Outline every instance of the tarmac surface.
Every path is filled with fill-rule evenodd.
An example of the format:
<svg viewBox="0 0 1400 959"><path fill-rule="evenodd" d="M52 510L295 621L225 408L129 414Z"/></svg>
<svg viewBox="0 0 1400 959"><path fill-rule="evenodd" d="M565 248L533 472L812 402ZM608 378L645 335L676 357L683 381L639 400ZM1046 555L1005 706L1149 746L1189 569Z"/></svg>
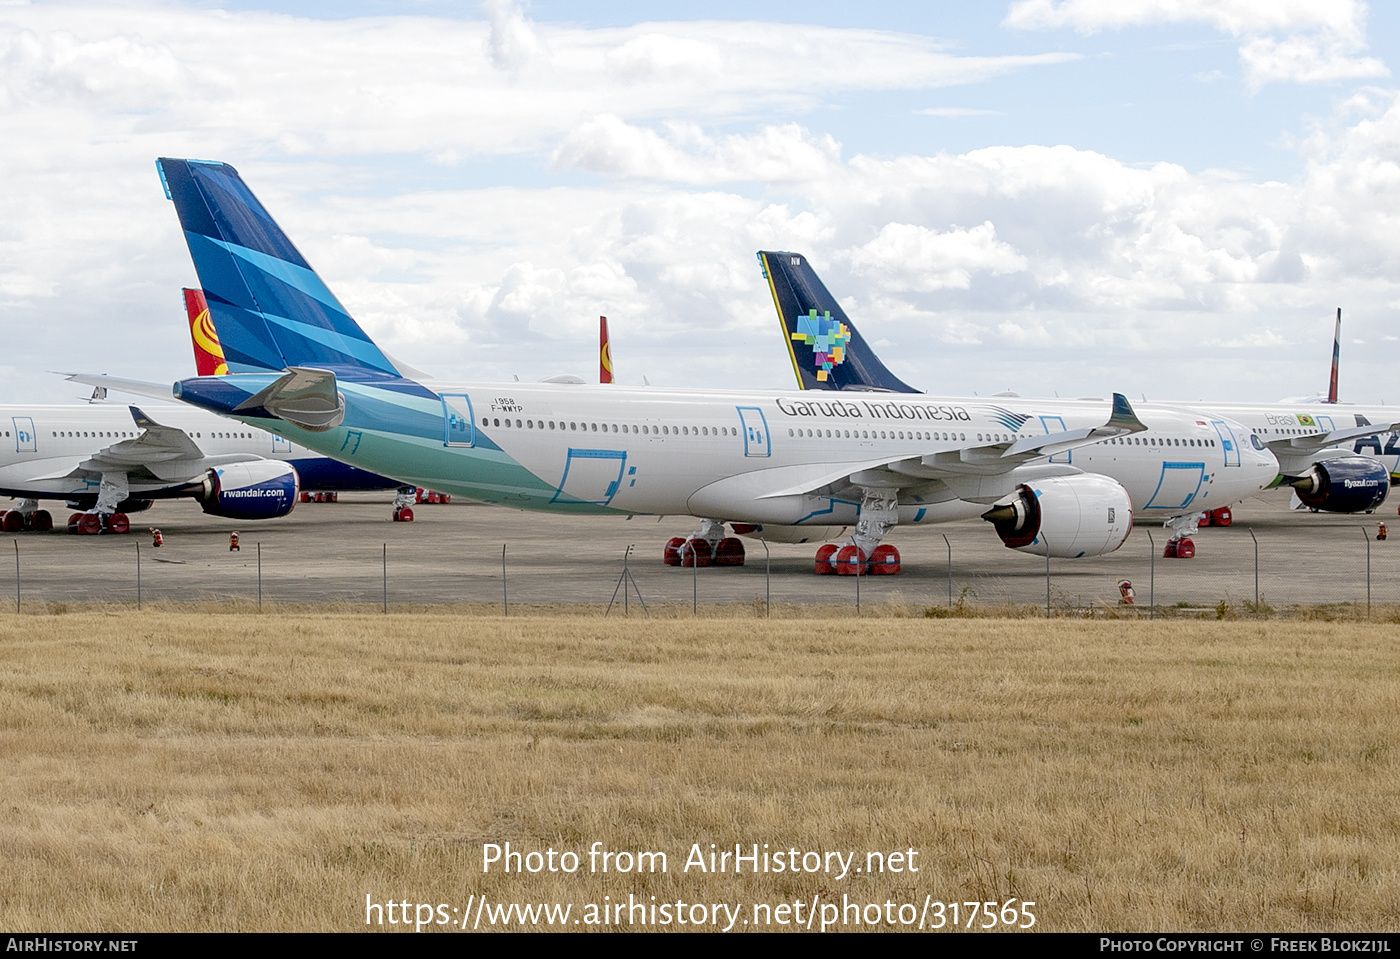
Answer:
<svg viewBox="0 0 1400 959"><path fill-rule="evenodd" d="M241 524L204 514L192 501L165 501L131 517L133 532L124 536L75 536L65 532L0 534L0 595L14 598L16 564L21 605L77 601L136 602L139 582L142 601L258 600L266 604L313 602L404 605L508 602L513 606L622 603L619 581L627 547L635 547L627 564L636 588L628 594L634 612L639 594L648 606L774 603L810 605L903 604L915 608L961 601L979 604L1047 604L1046 559L1006 549L988 524L980 520L893 530L887 540L901 551L903 572L897 576L814 576L815 545L771 544L768 567L762 542L746 539L746 566L691 569L664 566L660 557L667 538L688 533L699 525L690 517L581 518L464 503L416 506L414 523L392 523L391 494L347 493L336 503L299 505L284 519ZM1255 601L1256 591L1266 605L1366 603L1375 603L1400 603L1400 525L1393 540L1376 541L1377 524L1396 519L1393 497L1373 515L1318 514L1287 510L1288 492L1271 491L1237 506L1232 527L1201 529L1194 559L1162 559L1166 532L1159 526L1138 526L1121 549L1107 556L1050 560L1048 594L1051 607L1118 606L1120 579L1132 581L1138 605L1211 606ZM166 545L152 549L151 526L161 528ZM58 504L45 504L61 525L69 513ZM229 551L229 532L241 531L241 550Z"/></svg>

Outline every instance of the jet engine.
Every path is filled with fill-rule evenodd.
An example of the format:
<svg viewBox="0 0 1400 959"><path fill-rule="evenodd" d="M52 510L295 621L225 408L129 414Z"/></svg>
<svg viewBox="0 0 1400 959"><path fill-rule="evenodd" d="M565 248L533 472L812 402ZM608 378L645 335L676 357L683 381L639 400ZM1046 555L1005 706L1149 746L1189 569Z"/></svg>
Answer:
<svg viewBox="0 0 1400 959"><path fill-rule="evenodd" d="M1104 554L1119 549L1132 529L1132 504L1128 493L1116 480L1095 473L1042 479L1018 486L1009 503L997 505L981 516L992 523L1005 546L1020 551L1065 558Z"/></svg>
<svg viewBox="0 0 1400 959"><path fill-rule="evenodd" d="M1364 456L1339 456L1314 463L1302 476L1286 481L1295 488L1300 500L1311 508L1328 512L1353 513L1373 510L1385 500L1390 487L1389 473L1384 465L1376 459Z"/></svg>
<svg viewBox="0 0 1400 959"><path fill-rule="evenodd" d="M225 465L208 471L195 494L204 511L213 515L242 520L266 519L284 516L292 510L298 498L299 480L295 470L289 463L273 460L258 460Z"/></svg>

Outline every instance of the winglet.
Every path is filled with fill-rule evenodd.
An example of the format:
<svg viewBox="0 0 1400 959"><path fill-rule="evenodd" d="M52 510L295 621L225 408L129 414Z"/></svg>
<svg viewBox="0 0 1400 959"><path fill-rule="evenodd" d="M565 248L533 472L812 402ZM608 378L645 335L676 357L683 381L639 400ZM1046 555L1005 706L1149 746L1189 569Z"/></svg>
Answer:
<svg viewBox="0 0 1400 959"><path fill-rule="evenodd" d="M1113 393L1113 401L1112 414L1105 426L1111 428L1115 428L1124 432L1139 432L1144 431L1148 428L1139 420L1125 395L1118 393Z"/></svg>
<svg viewBox="0 0 1400 959"><path fill-rule="evenodd" d="M129 409L136 426L145 429L149 429L158 425L150 418L137 406L131 405Z"/></svg>

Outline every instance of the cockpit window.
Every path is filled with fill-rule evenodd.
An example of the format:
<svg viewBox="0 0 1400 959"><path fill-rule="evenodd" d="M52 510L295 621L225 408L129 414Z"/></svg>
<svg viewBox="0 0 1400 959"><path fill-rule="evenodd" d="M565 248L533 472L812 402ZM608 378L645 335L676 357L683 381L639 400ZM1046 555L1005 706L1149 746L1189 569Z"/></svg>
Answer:
<svg viewBox="0 0 1400 959"><path fill-rule="evenodd" d="M1251 433L1250 437L1252 445L1255 449L1261 451L1265 449L1265 444L1262 442L1257 434Z"/></svg>

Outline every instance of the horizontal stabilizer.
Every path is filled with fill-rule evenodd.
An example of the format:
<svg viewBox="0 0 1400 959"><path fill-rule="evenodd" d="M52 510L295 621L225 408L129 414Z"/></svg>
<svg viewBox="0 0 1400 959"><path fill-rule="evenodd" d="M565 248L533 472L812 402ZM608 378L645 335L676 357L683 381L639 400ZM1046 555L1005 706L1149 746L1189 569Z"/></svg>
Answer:
<svg viewBox="0 0 1400 959"><path fill-rule="evenodd" d="M262 409L266 413L313 432L322 432L337 426L343 421L345 410L344 398L338 392L335 374L329 371L296 367L292 367L282 376L234 408L232 412L236 413Z"/></svg>

